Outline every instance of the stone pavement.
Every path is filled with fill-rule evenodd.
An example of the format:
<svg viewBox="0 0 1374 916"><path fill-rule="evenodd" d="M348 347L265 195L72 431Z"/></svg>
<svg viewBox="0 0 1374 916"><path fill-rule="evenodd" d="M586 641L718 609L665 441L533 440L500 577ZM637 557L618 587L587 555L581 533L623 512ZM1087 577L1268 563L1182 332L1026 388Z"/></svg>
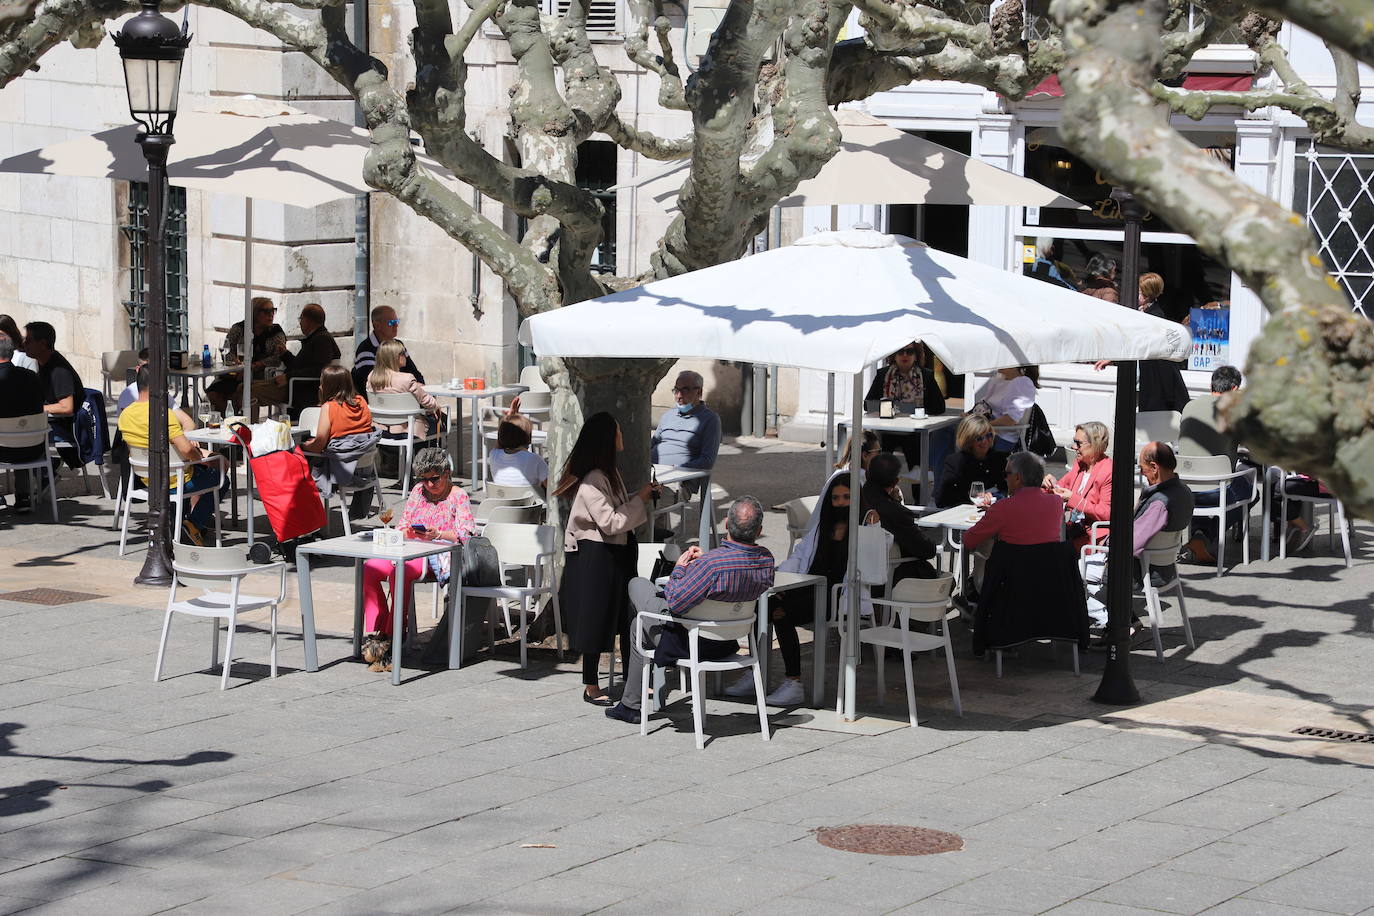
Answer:
<svg viewBox="0 0 1374 916"><path fill-rule="evenodd" d="M256 623L242 630L230 691L207 665L204 621L174 620L164 682L150 680L165 593L131 587L139 556L117 558L107 503L88 497L62 499L63 524L0 509L0 593L45 586L88 593L88 598L50 607L0 597L0 707L0 913L193 913L811 913L1170 913L1273 914L1374 912L1374 746L1295 736L1302 725L1371 733L1369 526L1361 523L1354 568L1346 570L1321 539L1301 557L1237 568L1218 580L1193 567L1184 585L1199 646L1190 652L1171 626L1161 666L1146 642L1132 656L1143 705L1121 710L1090 703L1102 660L1089 653L1080 679L1046 647L1027 647L999 679L959 648L964 717L952 715L941 662L917 662L922 726L862 735L827 730L825 715L805 709L773 715L773 740L761 742L751 706L710 700L705 751L694 750L689 705L676 702L645 737L580 702L576 664L539 649L523 673L510 643L458 672L409 670L400 688L348 658L349 591L341 569L322 573L321 672L304 673L294 599L285 607L281 678L267 678L267 637ZM724 453L716 480L731 493L755 492L768 506L817 487L822 471L816 449L739 439ZM960 834L964 850L927 857L862 856L820 846L812 828L855 823L927 826ZM861 669L861 710L878 713L871 664ZM786 548L784 519L774 512L765 525L775 554ZM905 708L889 666L888 712Z"/></svg>

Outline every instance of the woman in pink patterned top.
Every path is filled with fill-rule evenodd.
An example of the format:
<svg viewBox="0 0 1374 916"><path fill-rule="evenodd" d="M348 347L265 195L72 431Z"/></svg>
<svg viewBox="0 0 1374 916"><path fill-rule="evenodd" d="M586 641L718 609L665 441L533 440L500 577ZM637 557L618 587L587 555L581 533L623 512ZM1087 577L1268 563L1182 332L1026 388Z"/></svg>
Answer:
<svg viewBox="0 0 1374 916"><path fill-rule="evenodd" d="M417 453L413 461L412 474L417 482L395 523L408 539L464 543L476 530L468 494L460 487L453 485L446 455L442 449L426 448ZM364 620L366 629L371 635L363 643L363 658L375 670L390 670L383 660L389 654L392 629L392 609L382 589L383 579L389 579L392 596L396 589L395 563L387 560L371 559L364 564ZM406 610L414 607L413 585L429 567L438 583L447 581L450 574L450 554L444 553L432 557L413 559L405 562Z"/></svg>

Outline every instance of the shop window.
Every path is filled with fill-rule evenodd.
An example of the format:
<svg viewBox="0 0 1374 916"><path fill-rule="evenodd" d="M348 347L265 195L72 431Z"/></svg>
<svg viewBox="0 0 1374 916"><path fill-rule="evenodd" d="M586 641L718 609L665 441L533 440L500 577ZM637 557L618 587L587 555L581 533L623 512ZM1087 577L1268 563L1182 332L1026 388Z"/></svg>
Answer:
<svg viewBox="0 0 1374 916"><path fill-rule="evenodd" d="M186 201L186 189L168 186L166 202L165 255L165 293L167 312L168 350L172 351L188 349L188 307ZM129 245L129 295L122 303L129 316L131 348L137 350L147 345L146 336L147 317L148 185L144 182L130 182L126 222L120 228Z"/></svg>
<svg viewBox="0 0 1374 916"><path fill-rule="evenodd" d="M1308 139L1298 140L1294 169L1295 187L1293 209L1306 217L1327 269L1344 290L1352 303L1366 314L1374 307L1374 255L1370 248L1374 235L1374 155L1352 153L1321 146Z"/></svg>

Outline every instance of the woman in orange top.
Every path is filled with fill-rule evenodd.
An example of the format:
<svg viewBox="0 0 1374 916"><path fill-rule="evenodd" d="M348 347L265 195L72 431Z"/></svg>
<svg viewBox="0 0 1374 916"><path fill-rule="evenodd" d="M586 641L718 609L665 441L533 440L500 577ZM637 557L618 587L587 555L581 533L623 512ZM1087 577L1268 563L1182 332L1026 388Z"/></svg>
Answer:
<svg viewBox="0 0 1374 916"><path fill-rule="evenodd" d="M374 431L371 414L367 402L356 393L349 370L340 366L327 366L322 370L319 394L321 407L319 419L314 437L303 443L302 448L306 452L323 453L331 440L358 433L370 433Z"/></svg>
<svg viewBox="0 0 1374 916"><path fill-rule="evenodd" d="M320 389L320 414L315 435L301 446L311 456L312 473L322 494L328 499L336 487L347 486L355 487L373 481L376 470L370 465L360 469L357 464L370 453L375 454L376 443L380 435L374 428L370 410L365 400L356 393L349 370L340 366L327 366L322 370ZM350 514L356 516L363 515L370 499L370 490L356 488Z"/></svg>
<svg viewBox="0 0 1374 916"><path fill-rule="evenodd" d="M1105 454L1109 441L1109 431L1105 425L1096 421L1089 421L1075 427L1073 445L1077 458L1064 476L1057 481L1047 474L1042 487L1062 497L1071 515L1068 535L1077 548L1089 543L1091 525L1096 522L1109 520L1112 489L1112 460Z"/></svg>

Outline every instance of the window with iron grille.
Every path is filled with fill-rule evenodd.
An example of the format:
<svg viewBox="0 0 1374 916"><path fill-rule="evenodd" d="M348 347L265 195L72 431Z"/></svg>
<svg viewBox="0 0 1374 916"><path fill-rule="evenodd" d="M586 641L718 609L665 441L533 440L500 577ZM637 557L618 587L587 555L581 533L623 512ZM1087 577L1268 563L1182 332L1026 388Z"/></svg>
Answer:
<svg viewBox="0 0 1374 916"><path fill-rule="evenodd" d="M610 34L619 32L617 18L618 0L588 0L587 9L587 30L589 34ZM545 10L548 14L563 17L567 13L571 0L545 0Z"/></svg>
<svg viewBox="0 0 1374 916"><path fill-rule="evenodd" d="M169 350L186 350L188 346L188 329L186 195L184 188L169 187L166 202L165 253L165 288ZM130 285L128 298L122 302L129 316L131 348L137 350L145 346L147 280L148 226L148 185L144 182L131 182L128 201L127 222L120 227L130 246L129 267Z"/></svg>
<svg viewBox="0 0 1374 916"><path fill-rule="evenodd" d="M1370 250L1374 235L1374 155L1352 153L1319 145L1308 139L1299 139L1297 143L1294 171L1295 184L1293 210L1305 216L1328 271L1342 287L1354 305L1367 314L1374 305L1374 253Z"/></svg>

